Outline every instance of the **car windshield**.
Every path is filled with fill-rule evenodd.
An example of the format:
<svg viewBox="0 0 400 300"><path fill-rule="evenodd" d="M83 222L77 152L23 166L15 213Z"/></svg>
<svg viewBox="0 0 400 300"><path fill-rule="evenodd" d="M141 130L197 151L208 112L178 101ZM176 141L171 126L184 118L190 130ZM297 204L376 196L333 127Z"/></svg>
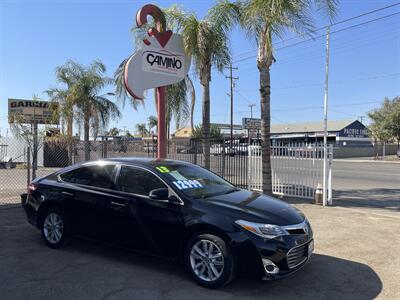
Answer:
<svg viewBox="0 0 400 300"><path fill-rule="evenodd" d="M156 171L162 174L167 181L187 196L195 198L203 198L230 193L239 190L231 184L220 177L209 171L200 167L194 165L172 164L166 165L159 165L155 167Z"/></svg>

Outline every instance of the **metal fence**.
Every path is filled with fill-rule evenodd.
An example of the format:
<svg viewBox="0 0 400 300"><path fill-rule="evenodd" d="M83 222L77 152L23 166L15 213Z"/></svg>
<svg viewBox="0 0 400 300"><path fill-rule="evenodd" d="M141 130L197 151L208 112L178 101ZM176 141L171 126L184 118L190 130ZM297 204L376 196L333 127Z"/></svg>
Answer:
<svg viewBox="0 0 400 300"><path fill-rule="evenodd" d="M322 144L280 144L271 146L271 158L272 188L274 194L281 195L312 199L318 186L323 184L323 168L324 148ZM256 142L249 147L249 158L248 168L249 184L248 188L254 190L262 191L262 161L261 148L260 144ZM328 202L331 202L332 196L332 158L333 150L332 145L328 145L327 183L327 195Z"/></svg>
<svg viewBox="0 0 400 300"><path fill-rule="evenodd" d="M322 183L322 165L323 149L321 145L272 145L271 154L273 190L277 194L309 198L313 197L318 183ZM262 186L262 176L261 147L256 142L250 145L244 140L228 140L221 139L210 141L210 170L226 179L237 187L261 190ZM14 140L12 148L5 145L0 145L0 205L19 203L19 195L26 191L27 184L32 178L32 154L22 142L18 145ZM90 160L117 157L157 157L157 140L146 139L148 140L116 138L104 138L100 140L90 142ZM75 141L71 147L61 143L48 141L41 145L36 176L43 177L68 165L85 161L85 149L83 141ZM190 162L204 167L204 143L199 140L168 140L167 158ZM10 140L6 143L11 145Z"/></svg>

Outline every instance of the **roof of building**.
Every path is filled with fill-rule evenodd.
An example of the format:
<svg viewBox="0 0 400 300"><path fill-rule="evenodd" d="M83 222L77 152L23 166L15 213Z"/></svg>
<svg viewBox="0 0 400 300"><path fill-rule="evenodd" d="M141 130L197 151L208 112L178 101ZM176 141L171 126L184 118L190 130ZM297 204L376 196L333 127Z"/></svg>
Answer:
<svg viewBox="0 0 400 300"><path fill-rule="evenodd" d="M303 133L307 133L324 132L324 124L322 120L318 122L295 123L277 124L271 124L271 134L280 134ZM346 120L328 120L328 128L327 128L329 132L336 132L342 130L351 124L360 121L353 119ZM191 137L191 132L190 127L185 127L177 130L173 135L176 137ZM223 124L213 123L211 124L216 125L221 129L229 129L231 124ZM245 131L242 126L243 125L234 124L233 127L234 130L241 130Z"/></svg>
<svg viewBox="0 0 400 300"><path fill-rule="evenodd" d="M323 120L319 122L296 123L278 124L271 125L271 133L275 134L284 133L289 133L312 132L320 132L324 131L324 125ZM353 119L351 120L328 120L328 131L332 132L341 130L353 123L358 121Z"/></svg>

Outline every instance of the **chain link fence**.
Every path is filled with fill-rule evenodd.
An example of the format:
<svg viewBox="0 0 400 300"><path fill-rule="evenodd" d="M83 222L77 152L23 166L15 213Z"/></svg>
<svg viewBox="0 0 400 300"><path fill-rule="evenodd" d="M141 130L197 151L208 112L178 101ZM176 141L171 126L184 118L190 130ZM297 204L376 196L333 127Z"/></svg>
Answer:
<svg viewBox="0 0 400 300"><path fill-rule="evenodd" d="M6 207L10 205L20 204L20 194L26 192L27 185L34 177L43 177L69 165L85 161L85 145L83 141L74 141L69 144L52 140L44 141L38 150L37 161L37 168L33 171L33 157L32 150L27 144L20 140L12 138L0 140L0 207ZM210 170L222 176L235 185L242 188L247 188L247 147L237 140L233 141L221 139L210 141ZM156 158L157 154L157 139L131 139L115 137L104 137L99 140L90 142L90 160L118 157L133 157ZM170 159L186 161L197 165L204 166L204 144L201 140L187 139L183 140L169 140L167 146L167 158Z"/></svg>
<svg viewBox="0 0 400 300"><path fill-rule="evenodd" d="M31 169L34 165L32 151L26 144L12 140L0 141L0 207L20 203L20 194L25 192L28 184L34 177L43 177L69 165L85 161L85 145L83 141L74 141L70 143L62 143L52 140L44 141L39 150L37 157L37 170ZM273 189L274 193L281 195L288 195L309 198L313 197L318 184L322 182L322 169L323 147L319 145L306 144L300 145L272 145L271 150L271 158ZM247 139L228 140L230 139L210 140L209 148L210 154L209 170L223 177L237 187L256 190L262 190L262 166L261 147L257 141L249 144ZM133 157L156 158L157 154L157 139L133 139L114 137L104 137L100 140L90 141L89 154L90 160L118 157ZM177 160L185 161L205 167L204 142L200 140L190 139L168 140L167 149L167 158ZM330 148L329 156L331 162L332 156L332 149Z"/></svg>

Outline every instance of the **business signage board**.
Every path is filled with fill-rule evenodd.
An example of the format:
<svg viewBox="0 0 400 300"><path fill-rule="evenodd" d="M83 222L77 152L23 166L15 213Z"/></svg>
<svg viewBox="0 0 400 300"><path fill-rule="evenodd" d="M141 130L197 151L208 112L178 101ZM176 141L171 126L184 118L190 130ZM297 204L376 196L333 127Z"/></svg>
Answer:
<svg viewBox="0 0 400 300"><path fill-rule="evenodd" d="M261 119L255 118L243 118L242 120L242 124L245 129L260 130L261 128Z"/></svg>
<svg viewBox="0 0 400 300"><path fill-rule="evenodd" d="M184 79L190 68L190 58L184 51L182 36L178 34L172 33L164 47L155 36L148 36L145 43L143 42L141 46L128 60L125 66L125 85L129 93L135 98L140 99L144 99L144 90L165 86L176 83Z"/></svg>
<svg viewBox="0 0 400 300"><path fill-rule="evenodd" d="M30 100L18 99L8 99L8 115L9 123L25 123L48 124L52 124L54 125L59 124L59 119L58 114L54 114L54 112L58 107L58 103L56 103L45 101Z"/></svg>

